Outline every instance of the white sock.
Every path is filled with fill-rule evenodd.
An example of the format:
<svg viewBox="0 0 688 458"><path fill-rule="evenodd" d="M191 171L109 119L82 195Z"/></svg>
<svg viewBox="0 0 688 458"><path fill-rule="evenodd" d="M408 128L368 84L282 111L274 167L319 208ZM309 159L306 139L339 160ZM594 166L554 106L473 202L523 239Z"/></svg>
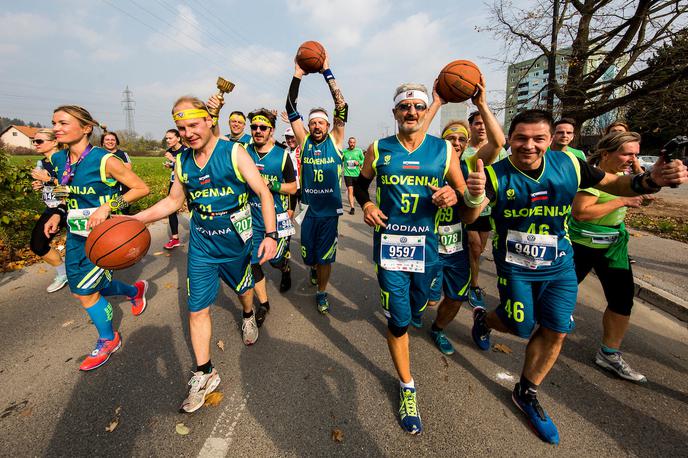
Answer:
<svg viewBox="0 0 688 458"><path fill-rule="evenodd" d="M66 268L64 263L61 263L61 264L55 267L57 275L62 276L66 275Z"/></svg>
<svg viewBox="0 0 688 458"><path fill-rule="evenodd" d="M404 382L400 380L400 386L403 388L410 388L415 389L415 384L413 379L411 379L411 381L407 383Z"/></svg>

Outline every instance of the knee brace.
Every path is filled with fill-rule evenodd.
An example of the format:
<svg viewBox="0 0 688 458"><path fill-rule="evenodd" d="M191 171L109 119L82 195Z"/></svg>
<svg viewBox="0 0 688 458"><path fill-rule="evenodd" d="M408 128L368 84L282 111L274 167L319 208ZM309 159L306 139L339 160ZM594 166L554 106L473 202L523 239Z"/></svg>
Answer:
<svg viewBox="0 0 688 458"><path fill-rule="evenodd" d="M262 268L259 264L251 264L252 273L254 278L255 283L259 282L264 279L264 274Z"/></svg>
<svg viewBox="0 0 688 458"><path fill-rule="evenodd" d="M389 323L388 321L388 328L392 335L397 338L401 337L405 334L406 334L408 327L408 325L401 327L394 324L390 321Z"/></svg>

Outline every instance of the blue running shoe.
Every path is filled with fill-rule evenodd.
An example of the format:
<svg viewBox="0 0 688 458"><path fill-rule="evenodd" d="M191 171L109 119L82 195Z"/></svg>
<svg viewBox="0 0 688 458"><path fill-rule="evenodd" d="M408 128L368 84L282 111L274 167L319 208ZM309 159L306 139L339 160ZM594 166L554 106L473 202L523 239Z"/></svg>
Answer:
<svg viewBox="0 0 688 458"><path fill-rule="evenodd" d="M438 331L431 330L430 331L430 335L433 341L442 354L447 355L452 355L455 351L453 346L447 338L445 334L442 330Z"/></svg>
<svg viewBox="0 0 688 458"><path fill-rule="evenodd" d="M411 318L410 325L417 329L421 329L423 326L423 322L422 315L418 316L412 316Z"/></svg>
<svg viewBox="0 0 688 458"><path fill-rule="evenodd" d="M559 436L557 428L551 419L540 405L536 397L529 399L520 396L520 384L517 382L512 394L512 399L514 403L526 416L531 427L541 440L555 445L559 445Z"/></svg>
<svg viewBox="0 0 688 458"><path fill-rule="evenodd" d="M481 308L485 308L484 295L484 290L479 287L469 287L469 304L475 308L479 307Z"/></svg>
<svg viewBox="0 0 688 458"><path fill-rule="evenodd" d="M317 286L318 282L317 275L317 270L314 268L310 268L310 281L311 285L316 286Z"/></svg>
<svg viewBox="0 0 688 458"><path fill-rule="evenodd" d="M475 308L473 311L473 316L474 322L471 333L475 343L481 350L486 351L490 349L490 335L491 331L485 321L487 313L484 308Z"/></svg>
<svg viewBox="0 0 688 458"><path fill-rule="evenodd" d="M401 427L407 432L411 434L418 434L422 432L422 425L420 415L417 408L416 391L414 388L410 388L400 387L400 403L399 412Z"/></svg>
<svg viewBox="0 0 688 458"><path fill-rule="evenodd" d="M317 307L318 311L322 314L324 314L328 312L330 306L328 300L328 296L326 292L317 292L316 295L316 299Z"/></svg>

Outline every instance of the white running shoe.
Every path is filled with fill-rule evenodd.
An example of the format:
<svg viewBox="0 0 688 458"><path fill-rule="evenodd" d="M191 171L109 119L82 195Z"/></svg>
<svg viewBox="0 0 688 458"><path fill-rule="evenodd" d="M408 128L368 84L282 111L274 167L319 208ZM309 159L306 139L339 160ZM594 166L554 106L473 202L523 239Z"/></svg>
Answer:
<svg viewBox="0 0 688 458"><path fill-rule="evenodd" d="M48 293L52 293L57 291L64 287L68 282L68 277L65 275L56 275L52 283L47 287L47 291Z"/></svg>
<svg viewBox="0 0 688 458"><path fill-rule="evenodd" d="M221 380L217 371L213 368L210 374L204 374L202 371L194 372L192 377L188 383L190 387L187 397L183 402L180 409L182 412L191 413L201 408L204 403L205 397L216 389Z"/></svg>
<svg viewBox="0 0 688 458"><path fill-rule="evenodd" d="M642 374L632 369L628 363L623 359L621 351L611 354L606 354L600 349L598 349L595 359L597 365L613 372L621 378L638 383L643 383L647 382L647 378Z"/></svg>
<svg viewBox="0 0 688 458"><path fill-rule="evenodd" d="M242 329L243 340L244 344L248 346L254 344L258 338L259 332L255 316L255 312L250 318L243 318Z"/></svg>

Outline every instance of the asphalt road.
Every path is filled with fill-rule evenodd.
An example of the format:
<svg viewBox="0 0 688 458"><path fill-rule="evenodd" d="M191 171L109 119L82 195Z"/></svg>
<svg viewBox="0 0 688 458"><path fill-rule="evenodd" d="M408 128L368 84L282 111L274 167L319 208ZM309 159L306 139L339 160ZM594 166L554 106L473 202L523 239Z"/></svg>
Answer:
<svg viewBox="0 0 688 458"><path fill-rule="evenodd" d="M97 339L93 326L66 289L48 296L44 291L53 275L41 264L0 277L0 456L431 456L545 456L687 456L688 448L688 331L685 324L638 302L624 347L627 359L650 379L646 385L634 385L599 370L592 361L599 342L604 301L596 278L591 277L582 285L576 315L577 328L567 341L562 356L540 390L540 401L557 423L562 440L558 447L544 444L530 431L509 398L523 361L524 341L493 332L493 342L508 345L514 353L479 352L470 339L470 314L464 309L447 331L458 351L451 357L443 357L427 337L434 310L427 311L424 330L411 330L412 367L419 394L419 405L425 429L420 437L407 436L397 424L398 384L384 338L385 322L378 305L378 291L371 259L371 230L361 222L360 213L340 218L341 237L330 292L332 313L323 317L315 310L314 293L300 259L292 263L294 286L284 297L277 292L278 272L267 268L272 310L254 347L244 347L240 340L240 306L230 289L223 287L213 308L214 343L222 339L225 351L213 346L213 361L222 378L223 402L190 415L177 413L193 366L187 328L185 297L186 245L168 255L159 254L166 239L166 224L152 225L153 245L143 262L115 276L123 280L149 279L149 308L141 317L132 317L127 300L114 300L116 322L125 342L108 364L91 373L78 372L78 365ZM482 279L491 306L497 305L493 263L484 261ZM175 424L182 423L190 429L189 435L176 434ZM111 433L104 430L116 418L117 426ZM341 435L339 443L332 438L333 431ZM183 239L189 227L182 223ZM298 253L298 239L291 246Z"/></svg>

